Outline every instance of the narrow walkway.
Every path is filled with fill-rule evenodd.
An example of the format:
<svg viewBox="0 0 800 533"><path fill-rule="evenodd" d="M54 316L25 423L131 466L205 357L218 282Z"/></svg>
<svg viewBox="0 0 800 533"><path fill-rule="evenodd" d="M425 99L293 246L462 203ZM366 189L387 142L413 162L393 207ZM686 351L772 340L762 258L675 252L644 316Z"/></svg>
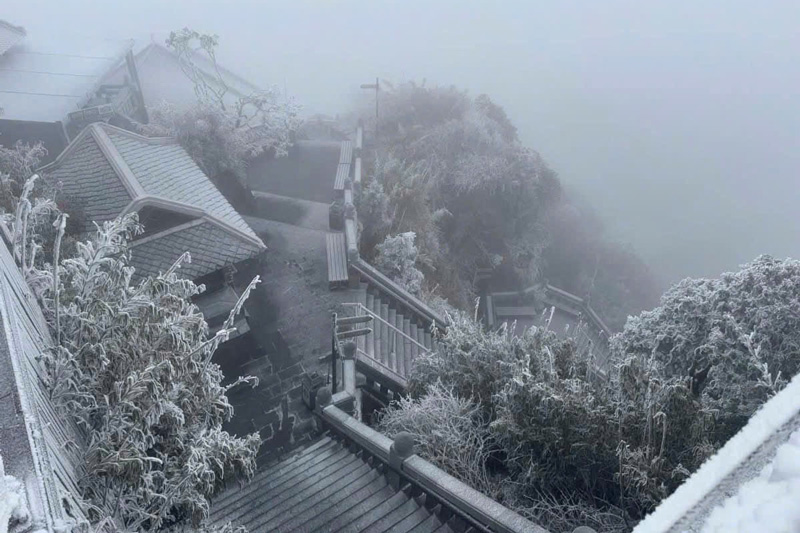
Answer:
<svg viewBox="0 0 800 533"><path fill-rule="evenodd" d="M260 383L257 388L239 387L228 394L236 413L226 429L240 435L258 431L262 439L259 463L264 464L314 438L312 414L302 401L303 376L314 372L326 379L329 365L319 360L330 353L331 315L342 302L355 299L349 291L330 292L327 277L326 235L328 231L328 203L323 203L326 196L332 196L332 187L339 160L339 142L301 142L291 151L288 158L257 162L249 169L249 178L262 217L244 217L267 246L266 265L260 273L261 283L246 304L256 347L244 347L226 343L215 357L229 380L240 375L255 375Z"/></svg>

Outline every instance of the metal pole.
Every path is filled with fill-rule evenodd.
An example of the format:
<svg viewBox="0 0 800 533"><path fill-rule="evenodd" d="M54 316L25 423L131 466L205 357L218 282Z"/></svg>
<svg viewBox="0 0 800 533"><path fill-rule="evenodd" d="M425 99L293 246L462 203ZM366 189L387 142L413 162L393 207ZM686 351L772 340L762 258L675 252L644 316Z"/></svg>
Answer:
<svg viewBox="0 0 800 533"><path fill-rule="evenodd" d="M379 78L376 77L375 89L376 91L376 140L378 136L379 126Z"/></svg>

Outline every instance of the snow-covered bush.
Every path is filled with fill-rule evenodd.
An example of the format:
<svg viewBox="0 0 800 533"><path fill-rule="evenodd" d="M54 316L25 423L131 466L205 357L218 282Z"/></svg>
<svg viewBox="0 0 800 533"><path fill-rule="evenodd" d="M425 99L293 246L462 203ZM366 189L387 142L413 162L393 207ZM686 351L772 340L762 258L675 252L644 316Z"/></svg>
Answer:
<svg viewBox="0 0 800 533"><path fill-rule="evenodd" d="M422 273L416 266L418 255L418 250L415 244L416 235L411 231L393 236L388 236L382 243L377 246L377 256L375 260L375 266L399 285L404 288L412 294L418 294L421 290L424 277Z"/></svg>
<svg viewBox="0 0 800 533"><path fill-rule="evenodd" d="M128 240L141 229L134 213L103 224L92 239L77 245L77 255L60 259L58 252L65 225L63 216L58 217L54 263L37 269L30 260L22 261L26 278L41 299L56 345L41 356L52 399L87 430L87 447L84 451L86 474L80 481L84 497L91 503L87 511L95 520L110 519L130 530L154 530L185 521L197 525L207 515L209 498L228 481L252 475L260 439L256 433L240 439L221 429L234 413L225 393L232 387L256 380L243 377L224 387L221 368L210 360L217 346L230 334L233 318L258 280L251 282L220 332L210 339L204 318L190 299L203 289L177 275L182 263L191 260L185 253L164 273L133 283ZM23 258L32 255L29 235L25 230L36 211L27 200L21 202L12 229L17 247Z"/></svg>
<svg viewBox="0 0 800 533"><path fill-rule="evenodd" d="M400 404L401 409L419 410L433 387L440 383L457 398L470 400L480 407L493 444L501 451L502 469L508 477L502 488L505 503L556 531L569 530L569 525L589 524L601 531L617 530L623 522L629 525L651 511L741 427L761 404L783 386L785 379L797 374L800 361L800 262L762 257L735 273L722 276L719 280L685 280L663 296L661 307L629 320L624 332L612 341L611 367L606 378L594 373L590 353L542 328L532 328L513 337L508 330L488 331L464 313L453 313L447 331L437 336L437 350L416 358L408 389L417 402ZM402 414L391 414L393 419L403 420Z"/></svg>
<svg viewBox="0 0 800 533"><path fill-rule="evenodd" d="M612 348L618 355L651 357L661 366L666 377L690 380L693 395L700 400L704 408L715 413L713 426L707 428L709 440L716 445L723 443L739 430L760 405L800 371L800 261L774 259L768 256L761 256L737 272L724 274L718 279L686 279L664 294L659 307L629 320L624 330L613 342Z"/></svg>
<svg viewBox="0 0 800 533"><path fill-rule="evenodd" d="M372 178L356 197L358 216L362 227L360 243L363 249L371 250L384 239L390 227L392 220L389 209L389 198L379 180Z"/></svg>
<svg viewBox="0 0 800 533"><path fill-rule="evenodd" d="M32 145L18 141L11 147L0 146L0 208L7 213L13 213L26 181L39 166L43 158L47 155L47 151L41 142Z"/></svg>
<svg viewBox="0 0 800 533"><path fill-rule="evenodd" d="M487 465L491 455L495 449L480 406L470 399L460 398L438 382L430 386L425 395L417 399L403 398L392 408L383 412L378 424L379 431L393 438L400 431L410 432L417 445L415 452L490 497L499 497L499 482L490 476Z"/></svg>

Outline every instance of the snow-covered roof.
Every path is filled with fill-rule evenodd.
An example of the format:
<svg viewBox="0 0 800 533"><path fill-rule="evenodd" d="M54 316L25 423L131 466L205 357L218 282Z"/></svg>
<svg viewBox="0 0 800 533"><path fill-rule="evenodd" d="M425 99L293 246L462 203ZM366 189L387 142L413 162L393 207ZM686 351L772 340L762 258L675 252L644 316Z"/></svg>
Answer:
<svg viewBox="0 0 800 533"><path fill-rule="evenodd" d="M5 464L5 474L12 476L24 486L23 494L29 517L22 530L42 530L53 531L56 523L69 519L68 511L77 519L84 518L82 507L78 504L80 496L78 481L83 474L82 435L76 425L61 414L51 400L45 385L43 368L38 358L52 343L45 319L37 302L27 285L7 245L9 241L6 227L2 224L0 243L0 389L4 397L0 405L0 448Z"/></svg>
<svg viewBox="0 0 800 533"><path fill-rule="evenodd" d="M800 374L780 392L763 405L742 430L732 438L669 497L664 501L634 529L634 533L689 532L707 531L704 526L712 513L714 517L709 527L719 523L720 513L737 513L744 526L751 517L747 514L760 506L764 514L757 529L744 529L740 531L800 531L800 523L795 522L796 529L768 529L763 520L782 502L775 490L797 491L787 495L791 501L800 502L800 448L785 450L778 455L779 476L786 482L767 487L764 482L764 474L773 481L774 468L768 466L775 460L779 446L786 444L792 434L800 428ZM773 498L766 502L760 499L759 492L770 490ZM792 448L800 446L797 435L792 437ZM754 484L748 483L755 479L762 479ZM797 508L785 511L797 513Z"/></svg>
<svg viewBox="0 0 800 533"><path fill-rule="evenodd" d="M61 182L64 192L79 201L86 216L86 223L106 221L129 212L138 211L147 206L188 216L191 221L134 241L131 245L133 264L141 275L155 274L167 268L186 250L192 254L192 262L181 269L186 275L195 278L254 256L266 248L264 244L180 145L173 138L148 138L101 122L91 124L78 135L55 161L39 170L50 180Z"/></svg>
<svg viewBox="0 0 800 533"><path fill-rule="evenodd" d="M26 32L24 28L13 25L5 20L0 20L0 56L12 47L20 42L24 39Z"/></svg>
<svg viewBox="0 0 800 533"><path fill-rule="evenodd" d="M3 110L2 119L51 123L65 120L68 114L79 109L88 102L92 94L114 67L119 64L132 45L131 41L96 40L72 38L59 38L35 35L28 35L0 56L0 106Z"/></svg>

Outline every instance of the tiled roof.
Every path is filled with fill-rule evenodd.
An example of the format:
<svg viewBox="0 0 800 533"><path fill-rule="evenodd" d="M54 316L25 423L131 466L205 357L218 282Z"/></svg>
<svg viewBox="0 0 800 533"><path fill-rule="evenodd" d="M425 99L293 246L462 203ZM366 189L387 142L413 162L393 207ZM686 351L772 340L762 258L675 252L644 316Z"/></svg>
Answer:
<svg viewBox="0 0 800 533"><path fill-rule="evenodd" d="M83 445L82 433L73 421L63 416L51 399L44 380L44 370L38 357L53 344L45 319L37 302L27 285L7 245L10 239L4 225L0 242L0 389L3 399L0 403L0 451L5 467L5 474L13 476L24 483L30 518L19 530L55 530L57 523L69 519L66 506L76 519L84 518L80 500L79 480L85 473L80 449ZM0 524L4 532L6 524Z"/></svg>
<svg viewBox="0 0 800 533"><path fill-rule="evenodd" d="M100 222L113 219L121 213L133 198L115 172L113 167L92 135L83 135L75 139L72 155L47 171L47 179L54 183L60 182L64 194L80 199L84 217L85 227L90 230L94 221Z"/></svg>
<svg viewBox="0 0 800 533"><path fill-rule="evenodd" d="M266 248L264 244L184 150L173 139L144 137L104 123L94 123L83 130L54 162L39 170L50 181L60 181L64 191L80 204L86 215L86 222L102 222L146 206L175 211L195 217L193 221L135 241L132 245L133 264L139 274L155 274L166 269L186 250L192 255L192 262L180 271L195 278L214 271L223 266L250 258Z"/></svg>
<svg viewBox="0 0 800 533"><path fill-rule="evenodd" d="M341 441L323 435L307 448L274 466L259 472L247 486L226 493L212 503L211 523L224 523L230 521L235 525L245 526L251 531L287 532L294 531L375 531L453 532L451 528L414 498L404 491L392 488L384 475L382 467L374 467L366 456L351 451Z"/></svg>
<svg viewBox="0 0 800 533"><path fill-rule="evenodd" d="M155 275L166 270L186 251L190 252L191 262L182 266L180 272L188 278L194 279L229 265L251 258L261 251L256 245L239 239L231 239L227 231L210 222L202 221L197 224L186 224L185 228L150 239L135 240L131 245L132 263L135 267L137 276Z"/></svg>
<svg viewBox="0 0 800 533"><path fill-rule="evenodd" d="M0 56L13 46L21 41L26 35L24 28L13 25L3 20L0 20Z"/></svg>
<svg viewBox="0 0 800 533"><path fill-rule="evenodd" d="M1 119L51 123L65 120L70 112L80 109L90 98L94 90L119 62L131 46L131 42L66 38L42 35L30 35L0 55L0 107L4 110Z"/></svg>
<svg viewBox="0 0 800 533"><path fill-rule="evenodd" d="M143 189L146 194L198 207L213 216L223 220L239 230L257 239L257 236L187 153L177 142L169 142L164 139L150 139L109 125L98 123L95 127L103 128Z"/></svg>

